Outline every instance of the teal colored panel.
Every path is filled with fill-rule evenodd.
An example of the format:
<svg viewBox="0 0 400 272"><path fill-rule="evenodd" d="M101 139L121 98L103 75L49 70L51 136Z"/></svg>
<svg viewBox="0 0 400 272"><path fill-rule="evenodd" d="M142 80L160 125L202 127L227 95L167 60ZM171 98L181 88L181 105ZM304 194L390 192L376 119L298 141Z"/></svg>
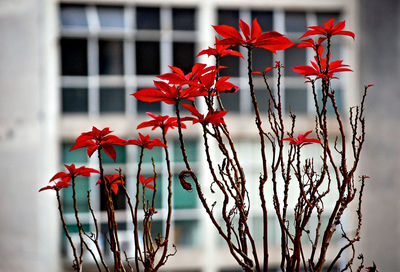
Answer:
<svg viewBox="0 0 400 272"><path fill-rule="evenodd" d="M77 207L79 212L89 212L89 210L87 200L87 192L89 189L89 179L86 177L77 177L76 180L76 191ZM63 193L63 208L65 213L74 213L73 204L73 197L72 199L73 194L72 185L70 187L62 189Z"/></svg>
<svg viewBox="0 0 400 272"><path fill-rule="evenodd" d="M343 99L342 90L340 89L335 89L335 99L339 112L339 113L343 113ZM334 115L335 113L331 100L328 97L327 106L327 111L328 115ZM321 89L319 89L317 94L319 99L319 106L322 107L322 96Z"/></svg>
<svg viewBox="0 0 400 272"><path fill-rule="evenodd" d="M114 145L113 146L116 152L116 158L115 163L103 150L102 153L102 159L104 164L121 163L126 163L126 146ZM97 153L95 153L96 155L97 157Z"/></svg>
<svg viewBox="0 0 400 272"><path fill-rule="evenodd" d="M195 162L199 159L198 158L197 141L191 140L186 140L184 141L186 153L189 161L191 162ZM183 158L179 141L177 141L174 143L173 154L174 162L183 162Z"/></svg>
<svg viewBox="0 0 400 272"><path fill-rule="evenodd" d="M70 151L69 151L71 147L72 147L74 143L63 143L62 146L62 162L68 164L74 163L77 164L82 164L87 162L88 158L86 148L82 148Z"/></svg>
<svg viewBox="0 0 400 272"><path fill-rule="evenodd" d="M157 147L153 147L153 149L144 149L143 162L144 163L152 163L152 157L156 163L159 162L161 162L163 159L163 155L164 151L163 148L159 147L155 146ZM137 157L139 162L140 156L140 152L141 148L136 149L138 150Z"/></svg>
<svg viewBox="0 0 400 272"><path fill-rule="evenodd" d="M187 191L184 189L182 187L179 180L178 175L174 175L173 186L173 207L179 209L185 209L196 208L197 206L197 196L194 191ZM187 180L188 182L192 183L192 181L190 177L188 177Z"/></svg>
<svg viewBox="0 0 400 272"><path fill-rule="evenodd" d="M195 247L200 245L201 237L201 233L199 230L199 221L197 220L181 220L179 221L175 221L174 224L174 240L176 245L185 246Z"/></svg>
<svg viewBox="0 0 400 272"><path fill-rule="evenodd" d="M78 233L78 229L77 224L67 224L67 228L70 234L71 233ZM90 230L90 225L88 224L82 224L83 228L86 231L84 232L89 232Z"/></svg>
<svg viewBox="0 0 400 272"><path fill-rule="evenodd" d="M263 242L263 233L264 229L263 224L263 218L260 216L256 216L252 218L252 233L253 237L257 244L261 245ZM277 221L273 218L269 217L268 220L268 239L269 243L275 245L279 243L280 239L280 232L277 228L277 224L274 223Z"/></svg>
<svg viewBox="0 0 400 272"><path fill-rule="evenodd" d="M163 222L159 220L153 220L151 224L151 233L153 240L160 234L163 238L164 232ZM142 239L143 227L143 222L141 221L139 222L138 223L138 227L140 235L140 239Z"/></svg>

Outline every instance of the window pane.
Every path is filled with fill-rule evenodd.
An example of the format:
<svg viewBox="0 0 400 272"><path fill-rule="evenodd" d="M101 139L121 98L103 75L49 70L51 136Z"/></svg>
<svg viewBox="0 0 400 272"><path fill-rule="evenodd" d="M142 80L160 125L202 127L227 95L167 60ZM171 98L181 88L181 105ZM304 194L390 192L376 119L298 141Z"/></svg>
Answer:
<svg viewBox="0 0 400 272"><path fill-rule="evenodd" d="M75 143L63 143L62 146L62 162L66 164L76 163L75 164L85 163L88 161L88 157L85 148L76 149L72 151L69 151L70 149L74 144Z"/></svg>
<svg viewBox="0 0 400 272"><path fill-rule="evenodd" d="M335 24L339 22L340 13L338 12L318 12L317 15L317 19L318 25L323 26L323 23L333 18L335 19Z"/></svg>
<svg viewBox="0 0 400 272"><path fill-rule="evenodd" d="M159 220L153 220L151 226L151 234L153 238L153 239L158 236L159 233L162 237L164 235L164 231L163 222ZM143 227L143 222L139 222L138 225L139 234L140 238L138 239L142 239Z"/></svg>
<svg viewBox="0 0 400 272"><path fill-rule="evenodd" d="M287 32L305 32L306 30L306 16L304 12L286 12L285 17L285 27Z"/></svg>
<svg viewBox="0 0 400 272"><path fill-rule="evenodd" d="M67 224L67 228L70 233L78 233L78 227L76 223L74 224ZM88 224L82 224L83 228L86 232L89 232L90 230L90 225ZM64 238L67 239L67 237Z"/></svg>
<svg viewBox="0 0 400 272"><path fill-rule="evenodd" d="M240 66L240 58L236 56L226 56L222 58L220 62L220 65L228 67L220 70L220 75L223 76L228 76L237 77L239 76ZM233 49L231 50L239 51L239 47L237 46L230 49Z"/></svg>
<svg viewBox="0 0 400 272"><path fill-rule="evenodd" d="M160 162L164 159L163 158L164 151L162 147L157 147L157 146L152 149L144 149L143 159L143 163L152 163L152 158L154 159L155 163ZM141 147L137 148L137 161L139 161L140 157L140 148Z"/></svg>
<svg viewBox="0 0 400 272"><path fill-rule="evenodd" d="M138 7L136 11L136 24L138 29L160 29L160 9L158 8L144 7Z"/></svg>
<svg viewBox="0 0 400 272"><path fill-rule="evenodd" d="M160 74L160 46L159 42L136 41L136 73L140 75L156 75Z"/></svg>
<svg viewBox="0 0 400 272"><path fill-rule="evenodd" d="M119 75L123 74L123 45L122 41L99 40L99 71L101 75Z"/></svg>
<svg viewBox="0 0 400 272"><path fill-rule="evenodd" d="M239 14L238 10L218 10L218 24L221 25L221 24L228 25L235 27L237 30L239 27Z"/></svg>
<svg viewBox="0 0 400 272"><path fill-rule="evenodd" d="M189 192L182 188L178 175L174 175L173 186L173 208L178 209L187 209L196 208L197 206L197 199L193 196L191 192ZM192 183L193 183L192 179L191 177L187 177L187 182Z"/></svg>
<svg viewBox="0 0 400 272"><path fill-rule="evenodd" d="M124 88L101 88L100 91L100 112L102 113L119 112L121 113L125 111L125 92Z"/></svg>
<svg viewBox="0 0 400 272"><path fill-rule="evenodd" d="M254 9L251 13L252 17L252 21L255 18L257 18L257 20L263 32L272 31L273 29L273 15L272 11L254 11ZM250 22L246 22L249 24L250 26Z"/></svg>
<svg viewBox="0 0 400 272"><path fill-rule="evenodd" d="M234 93L221 93L220 95L224 108L229 111L238 112L240 111L240 103L239 99L240 97L240 93L238 92Z"/></svg>
<svg viewBox="0 0 400 272"><path fill-rule="evenodd" d="M100 24L101 27L108 28L123 28L124 26L124 11L123 7L103 6L97 7Z"/></svg>
<svg viewBox="0 0 400 272"><path fill-rule="evenodd" d="M271 97L266 87L262 88L257 88L255 89L255 93L259 110L262 112L266 112L268 111L269 101ZM252 109L254 112L253 104L252 106L251 105Z"/></svg>
<svg viewBox="0 0 400 272"><path fill-rule="evenodd" d="M343 105L342 90L339 88L334 88L335 90L335 100L340 114L341 113L343 112ZM335 114L335 112L332 104L330 99L328 97L327 108L327 113L331 115ZM321 89L319 89L317 93L319 102L319 106L322 107L322 98Z"/></svg>
<svg viewBox="0 0 400 272"><path fill-rule="evenodd" d="M290 108L293 113L303 113L303 114L307 112L307 98L306 89L298 88L286 88L285 91L285 110L288 114L289 112Z"/></svg>
<svg viewBox="0 0 400 272"><path fill-rule="evenodd" d="M261 216L257 216L252 218L252 228L254 235L254 239L259 246L263 243L263 219ZM278 237L280 237L280 233L277 231L275 221L277 221L273 218L268 218L268 242L271 244L276 245L279 240Z"/></svg>
<svg viewBox="0 0 400 272"><path fill-rule="evenodd" d="M138 100L136 100L137 110L138 113L152 112L153 113L160 113L161 111L161 102L155 102L149 103Z"/></svg>
<svg viewBox="0 0 400 272"><path fill-rule="evenodd" d="M173 66L174 66L178 67L184 71L184 73L190 73L194 64L194 43L190 42L174 42L173 45Z"/></svg>
<svg viewBox="0 0 400 272"><path fill-rule="evenodd" d="M102 160L104 164L110 164L119 163L121 164L126 163L126 146L114 145L113 146L116 152L116 158L115 162L106 154L102 150Z"/></svg>
<svg viewBox="0 0 400 272"><path fill-rule="evenodd" d="M198 155L197 146L197 141L193 140L186 140L184 141L185 145L185 148L187 156L189 161L194 162L198 161L197 160L197 153ZM183 158L182 155L179 141L176 141L174 144L173 154L174 156L174 162L183 162Z"/></svg>
<svg viewBox="0 0 400 272"><path fill-rule="evenodd" d="M77 207L80 213L81 212L89 212L89 210L87 200L87 192L89 189L89 178L80 176L75 178ZM72 186L63 189L63 204L64 212L68 213L72 213L74 212L73 205L73 199L72 197L73 193Z"/></svg>
<svg viewBox="0 0 400 272"><path fill-rule="evenodd" d="M283 70L286 76L302 76L302 75L292 70L293 67L300 65L305 65L307 61L306 58L306 54L307 50L303 48L290 47L284 51L285 57L285 63L284 61L285 69L283 69Z"/></svg>
<svg viewBox="0 0 400 272"><path fill-rule="evenodd" d="M273 53L264 49L259 48L255 48L254 50L253 48L253 56L252 61L253 59L253 70L263 72L267 66L268 67L273 66L272 64L273 60Z"/></svg>
<svg viewBox="0 0 400 272"><path fill-rule="evenodd" d="M187 8L181 9L175 8L172 10L173 16L172 14L173 22L173 29L176 30L195 30L195 10L190 8L188 10Z"/></svg>
<svg viewBox="0 0 400 272"><path fill-rule="evenodd" d="M62 75L88 75L87 62L87 39L72 39L62 38L60 42L61 50L61 55Z"/></svg>
<svg viewBox="0 0 400 272"><path fill-rule="evenodd" d="M200 244L201 238L199 227L199 223L198 220L180 220L174 222L174 240L176 245L185 246L197 246Z"/></svg>
<svg viewBox="0 0 400 272"><path fill-rule="evenodd" d="M62 27L87 27L87 20L85 10L85 6L77 5L61 5L60 10L61 8L60 15L61 23Z"/></svg>
<svg viewBox="0 0 400 272"><path fill-rule="evenodd" d="M62 111L65 113L79 113L88 112L88 92L87 88L62 88Z"/></svg>

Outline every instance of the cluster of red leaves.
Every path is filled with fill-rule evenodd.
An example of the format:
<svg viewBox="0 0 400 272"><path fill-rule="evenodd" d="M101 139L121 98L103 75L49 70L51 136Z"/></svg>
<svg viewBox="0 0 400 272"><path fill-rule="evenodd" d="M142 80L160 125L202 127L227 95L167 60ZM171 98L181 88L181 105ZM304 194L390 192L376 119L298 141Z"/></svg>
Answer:
<svg viewBox="0 0 400 272"><path fill-rule="evenodd" d="M115 161L116 157L116 153L115 149L112 145L125 145L126 141L114 135L110 135L111 132L108 127L100 130L93 126L92 131L82 133L76 140L75 144L71 147L70 151L80 148L85 147L87 148L87 152L89 157L97 150L101 149L111 158Z"/></svg>
<svg viewBox="0 0 400 272"><path fill-rule="evenodd" d="M328 65L328 56L330 59L330 55L323 58L322 56L324 47L323 49L322 43L326 40L335 35L343 35L352 37L354 40L355 36L354 33L350 31L343 30L345 26L345 21L340 22L334 26L334 19L331 19L323 23L324 27L320 26L310 26L308 31L299 38L302 38L315 35L320 35L324 36L319 38L317 42L312 39L308 39L304 40L297 45L298 48L303 48L312 47L316 54L315 61L311 61L311 65L301 65L291 68L296 72L308 78L308 81L311 81L310 76L315 76L315 79L324 78L337 78L334 73L349 71L353 71L349 68L349 65L345 65L342 60L331 61Z"/></svg>
<svg viewBox="0 0 400 272"><path fill-rule="evenodd" d="M153 184L149 184L155 180L155 177L153 176L145 179L144 176L140 175L139 178L140 183L142 184L143 188L154 189L154 185Z"/></svg>
<svg viewBox="0 0 400 272"><path fill-rule="evenodd" d="M321 141L315 138L307 138L308 135L312 133L312 131L308 131L304 134L299 134L297 138L298 139L294 138L288 137L290 138L284 138L283 141L290 141L289 144L294 144L294 145L302 147L302 146L314 143L318 143L322 145Z"/></svg>
<svg viewBox="0 0 400 272"><path fill-rule="evenodd" d="M117 184L125 184L125 181L123 176L119 174L111 174L113 175L104 176L104 182L110 186L110 188L115 195L117 195L119 190L119 185ZM100 184L102 181L101 179L97 181L96 185Z"/></svg>
<svg viewBox="0 0 400 272"><path fill-rule="evenodd" d="M256 48L262 48L274 52L274 53L278 50L283 50L289 48L295 44L287 38L281 34L275 31L265 32L263 33L259 24L256 17L253 21L251 29L248 24L241 20L240 21L240 26L243 36L232 26L224 25L213 26L216 32L221 35L224 39L216 43L218 44L228 46L235 46L240 45L245 47Z"/></svg>
<svg viewBox="0 0 400 272"><path fill-rule="evenodd" d="M72 179L78 176L84 176L88 177L93 173L101 173L97 170L92 168L88 168L84 166L78 168L73 164L69 165L65 164L63 165L67 168L68 172L59 172L54 175L50 180L49 182L53 182L56 184L52 185L46 186L40 189L39 192L45 190L53 189L54 190L60 190L60 189L69 187L71 185L70 182ZM57 182L56 182L59 178L61 180Z"/></svg>
<svg viewBox="0 0 400 272"><path fill-rule="evenodd" d="M139 146L146 149L151 149L155 146L165 147L165 148L167 147L164 143L163 144L159 138L151 140L150 141L150 136L148 135L145 136L140 133L139 132L139 137L138 139L134 139L128 140L126 144L130 144Z"/></svg>
<svg viewBox="0 0 400 272"><path fill-rule="evenodd" d="M207 49L200 51L200 52L197 56L205 55L206 53L209 57L212 56L213 56L220 59L221 58L227 56L237 56L243 58L242 54L239 52L234 50L228 49L230 46L229 44L225 45L226 44L221 44L218 38L216 36L215 41L216 46L215 48L209 47Z"/></svg>
<svg viewBox="0 0 400 272"><path fill-rule="evenodd" d="M223 124L225 125L223 118L226 115L227 111L215 111L209 110L206 116L205 116L198 111L193 105L187 104L182 104L182 106L189 110L194 117L185 117L184 120L191 120L193 124L198 123L200 123L204 125L212 124L216 126Z"/></svg>
<svg viewBox="0 0 400 272"><path fill-rule="evenodd" d="M137 126L137 129L139 129L147 127L152 127L152 130L155 130L157 128L161 128L162 132L166 134L169 128L173 129L178 126L177 118L175 117L170 117L167 115L159 115L157 116L150 112L146 112L146 114L153 118L153 120L143 122ZM184 123L180 123L182 128L186 128L186 126Z"/></svg>

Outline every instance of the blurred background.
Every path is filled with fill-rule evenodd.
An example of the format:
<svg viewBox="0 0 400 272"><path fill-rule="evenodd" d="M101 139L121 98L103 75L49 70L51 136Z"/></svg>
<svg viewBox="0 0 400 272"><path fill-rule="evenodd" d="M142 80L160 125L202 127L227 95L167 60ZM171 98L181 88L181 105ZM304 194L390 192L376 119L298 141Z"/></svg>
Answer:
<svg viewBox="0 0 400 272"><path fill-rule="evenodd" d="M84 150L68 152L76 137L93 126L100 128L108 126L121 138L137 138L136 125L146 119L145 112L172 114L172 108L158 103L147 104L135 100L130 94L141 88L151 87L155 76L169 71L168 65L178 66L188 73L195 62L213 64L210 57L195 58L199 51L213 45L215 33L210 25L226 24L238 27L239 18L249 23L256 16L264 31L277 30L296 42L308 26L319 25L331 18L346 20L346 29L355 32L356 39L338 37L333 44L333 59L342 59L355 71L344 75L333 83L342 115L347 116L349 106L357 105L363 85L372 84L367 100L367 137L360 173L370 175L364 201L362 239L358 246L369 266L374 260L382 272L400 272L399 168L400 142L394 139L399 136L400 96L398 80L400 54L400 3L396 0L255 0L251 1L229 0L86 0L0 0L0 170L1 176L0 219L0 271L67 271L71 265L71 252L63 239L54 192L37 193L66 162L97 167L96 158L87 158ZM165 271L240 271L212 227L194 195L181 189L175 177L174 190L173 242L178 246L178 254L169 260ZM222 64L232 67L223 73L232 76L230 81L240 87L240 92L222 97L228 112L227 121L238 144L249 180L259 178L259 160L252 155L257 149L257 141L249 98L246 91L247 79L244 63L237 58L227 57ZM259 71L279 60L287 67L283 75L283 96L285 113L291 108L297 115L299 133L314 128L312 96L304 82L290 67L306 63L313 56L310 50L292 48L275 54L256 49L254 68ZM79 182L79 205L85 230L93 230L86 201L86 191L91 190L94 208L98 212L102 233L107 230L104 200L94 179ZM128 189L133 191L138 155L135 147L120 147L116 163L105 160L107 174L120 166L126 175ZM187 132L187 148L191 162L207 187L208 181L205 171L199 130L192 129ZM133 253L132 228L128 209L121 194L118 198L117 217L123 249ZM156 205L159 211L153 224L154 232L162 231L166 212L166 189L161 186L166 178L166 168L159 167L160 187ZM278 224L271 214L270 235L272 272L279 267L279 247ZM175 135L171 133L169 142L176 175L183 168ZM262 236L261 213L255 208L249 218L255 236L260 242ZM64 207L70 231L75 232L69 189L64 191ZM256 92L263 114L268 106L261 78L255 78ZM152 174L151 157L160 163L164 157L158 149L145 156L144 174Z"/></svg>

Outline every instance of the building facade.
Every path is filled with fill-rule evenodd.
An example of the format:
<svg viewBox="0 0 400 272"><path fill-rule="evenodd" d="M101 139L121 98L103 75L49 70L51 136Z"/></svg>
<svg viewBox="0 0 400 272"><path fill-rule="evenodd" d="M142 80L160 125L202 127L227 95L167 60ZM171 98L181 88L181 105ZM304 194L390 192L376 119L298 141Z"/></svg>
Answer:
<svg viewBox="0 0 400 272"><path fill-rule="evenodd" d="M95 168L97 164L95 157L88 159L84 151L68 152L74 140L81 132L90 130L93 125L99 128L110 127L120 138L137 138L136 126L146 119L145 112L173 114L173 109L160 103L147 104L135 100L130 94L141 88L151 87L155 76L169 71L168 65L179 66L187 73L195 62L212 63L207 57L195 58L198 52L213 44L215 34L210 25L227 24L237 27L240 18L248 22L257 16L263 31L276 30L296 41L307 26L320 24L330 18L346 19L347 28L357 33L356 41L341 38L332 47L338 51L337 58L342 58L356 71L335 86L343 112L358 101L360 86L360 67L363 79L375 74L374 65L365 56L378 50L371 42L375 32L363 26L370 24L370 6L380 11L374 18L375 23L386 14L398 14L398 9L379 9L373 0L365 7L354 0L350 1L251 1L189 1L92 0L88 1L20 0L17 5L12 1L3 1L0 5L0 31L4 37L0 51L1 103L0 149L4 161L3 165L5 192L1 207L1 214L4 219L1 225L0 271L61 271L69 266L71 253L61 236L54 196L49 193L36 194L37 190L65 163L85 164ZM204 213L193 192L189 193L180 188L177 176L182 166L176 134L169 139L175 173L173 207L172 239L179 249L177 256L169 259L167 271L234 271L237 267ZM251 102L244 90L222 98L230 110L227 120L239 145L248 179L257 179L259 172L259 160L252 155L257 148L256 128L251 112ZM283 96L285 113L292 109L298 116L299 126L314 128L312 97L303 83L304 79L287 69L282 80L284 88ZM362 251L388 271L397 271L396 258L384 257L370 245L377 244L394 249L395 238L376 242L377 226L366 209L366 231ZM270 54L265 51L256 51L254 69L261 70L280 59L288 68L305 63L312 57L312 51L288 49L284 53ZM91 190L94 209L98 211L101 228L105 228L106 218L103 198L94 179L80 182L80 209L85 230L93 230L85 199L87 190ZM110 173L117 167L121 167L127 176L127 189L133 192L139 151L132 146L118 149L117 162L106 161L105 172ZM202 174L205 167L199 130L193 129L186 132L189 156L194 168ZM117 217L123 249L133 253L129 209L122 203L118 208ZM228 58L225 63L230 68L231 81L246 91L247 81L245 67L241 60ZM271 264L277 268L279 264L278 223L271 215ZM152 227L162 229L166 211L165 202L167 191L160 186L161 195L156 204L159 211ZM161 152L155 150L145 156L143 173L152 174L151 157L160 163L163 159ZM261 238L261 211L254 209L250 221L256 237ZM72 223L71 203L65 200L66 220ZM263 84L261 78L256 78L256 96L262 96ZM158 171L160 184L165 183L167 170L161 167ZM379 209L370 195L365 204L373 210ZM375 98L373 93L370 106L381 101L380 108L384 112L383 101ZM371 116L372 124L387 126ZM364 169L370 169L371 163L367 158ZM267 102L259 104L265 114ZM398 221L394 216L387 219L394 224ZM386 233L397 233L388 225ZM201 177L206 187L207 177L204 173ZM258 187L253 187L250 193L256 193ZM144 131L154 136L160 136L150 131ZM251 124L244 131L243 124ZM369 131L373 140L375 131ZM387 8L394 4L387 1ZM71 193L65 189L65 196Z"/></svg>

